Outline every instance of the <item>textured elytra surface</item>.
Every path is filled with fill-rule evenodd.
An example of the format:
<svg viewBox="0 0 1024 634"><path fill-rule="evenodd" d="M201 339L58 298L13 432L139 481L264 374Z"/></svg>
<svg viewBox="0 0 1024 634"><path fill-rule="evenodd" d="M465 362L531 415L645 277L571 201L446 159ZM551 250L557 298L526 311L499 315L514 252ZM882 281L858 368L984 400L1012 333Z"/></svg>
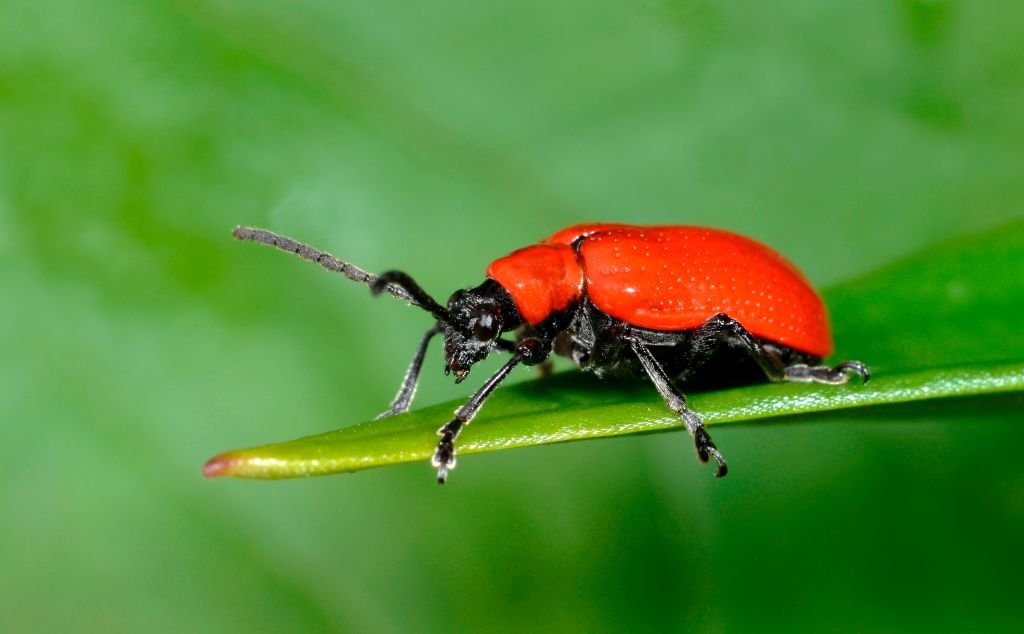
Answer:
<svg viewBox="0 0 1024 634"><path fill-rule="evenodd" d="M600 231L585 238L579 248L585 270L587 294L595 306L612 316L641 327L669 331L695 328L717 313L725 313L738 320L753 334L817 356L827 357L833 349L827 314L821 299L799 271L777 252L753 240L725 231L694 227L638 227Z"/></svg>

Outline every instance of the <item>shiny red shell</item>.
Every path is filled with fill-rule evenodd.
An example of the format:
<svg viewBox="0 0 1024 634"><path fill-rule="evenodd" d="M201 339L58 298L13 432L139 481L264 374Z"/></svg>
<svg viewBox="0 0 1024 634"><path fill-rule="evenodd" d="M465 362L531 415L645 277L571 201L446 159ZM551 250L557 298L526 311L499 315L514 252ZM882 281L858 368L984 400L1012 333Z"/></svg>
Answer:
<svg viewBox="0 0 1024 634"><path fill-rule="evenodd" d="M521 249L492 263L487 274L509 292L525 321L537 325L554 313L575 306L584 294L600 310L631 325L659 331L693 330L718 313L728 314L756 336L820 357L828 357L833 348L827 313L820 297L792 264L769 247L737 234L715 229L684 226L639 226L616 224L584 224L563 229L538 245Z"/></svg>
<svg viewBox="0 0 1024 634"><path fill-rule="evenodd" d="M487 272L488 277L495 280L510 293L522 318L532 325L540 324L553 313L564 310L578 303L584 288L584 273L574 249L568 245L558 244L539 244L520 249L491 263Z"/></svg>

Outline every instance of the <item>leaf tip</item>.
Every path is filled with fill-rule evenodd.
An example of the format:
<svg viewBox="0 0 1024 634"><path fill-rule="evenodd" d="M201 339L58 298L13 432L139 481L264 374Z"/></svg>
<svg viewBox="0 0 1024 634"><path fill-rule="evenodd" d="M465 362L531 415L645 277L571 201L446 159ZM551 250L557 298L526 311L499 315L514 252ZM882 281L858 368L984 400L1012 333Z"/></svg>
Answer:
<svg viewBox="0 0 1024 634"><path fill-rule="evenodd" d="M239 457L230 452L227 452L216 455L205 463L202 470L203 476L207 478L212 478L237 475L236 467L242 462Z"/></svg>

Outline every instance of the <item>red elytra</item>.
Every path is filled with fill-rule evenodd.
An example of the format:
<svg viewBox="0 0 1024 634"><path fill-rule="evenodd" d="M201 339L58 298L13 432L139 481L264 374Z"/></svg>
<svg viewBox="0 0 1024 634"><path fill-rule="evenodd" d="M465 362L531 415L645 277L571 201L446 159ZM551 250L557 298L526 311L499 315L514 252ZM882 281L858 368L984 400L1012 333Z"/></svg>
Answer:
<svg viewBox="0 0 1024 634"><path fill-rule="evenodd" d="M749 238L723 230L688 226L639 226L599 223L578 225L559 231L538 245L527 246L491 263L486 274L509 292L524 319L534 326L586 296L598 309L633 326L662 331L683 331L697 328L716 314L724 313L741 322L752 334L822 358L834 350L827 313L823 302L798 269L776 251Z"/></svg>

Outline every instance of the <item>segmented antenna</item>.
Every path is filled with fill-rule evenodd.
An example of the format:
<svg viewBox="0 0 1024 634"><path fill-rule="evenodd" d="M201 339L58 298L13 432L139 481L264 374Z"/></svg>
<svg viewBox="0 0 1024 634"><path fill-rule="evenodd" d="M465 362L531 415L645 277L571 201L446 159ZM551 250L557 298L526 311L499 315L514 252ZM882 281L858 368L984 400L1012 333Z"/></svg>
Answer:
<svg viewBox="0 0 1024 634"><path fill-rule="evenodd" d="M378 276L369 273L352 264L342 261L327 253L310 246L263 229L240 226L234 229L233 235L236 239L261 243L298 256L305 260L313 262L330 271L342 274L350 280L364 284L374 289ZM386 291L395 297L417 306L422 305L414 296L398 285L387 283L381 290Z"/></svg>
<svg viewBox="0 0 1024 634"><path fill-rule="evenodd" d="M380 274L375 282L370 285L371 292L376 296L386 288L389 284L397 286L412 295L416 304L431 314L441 322L448 322L450 318L448 311L435 300L408 275L400 271L391 270Z"/></svg>

